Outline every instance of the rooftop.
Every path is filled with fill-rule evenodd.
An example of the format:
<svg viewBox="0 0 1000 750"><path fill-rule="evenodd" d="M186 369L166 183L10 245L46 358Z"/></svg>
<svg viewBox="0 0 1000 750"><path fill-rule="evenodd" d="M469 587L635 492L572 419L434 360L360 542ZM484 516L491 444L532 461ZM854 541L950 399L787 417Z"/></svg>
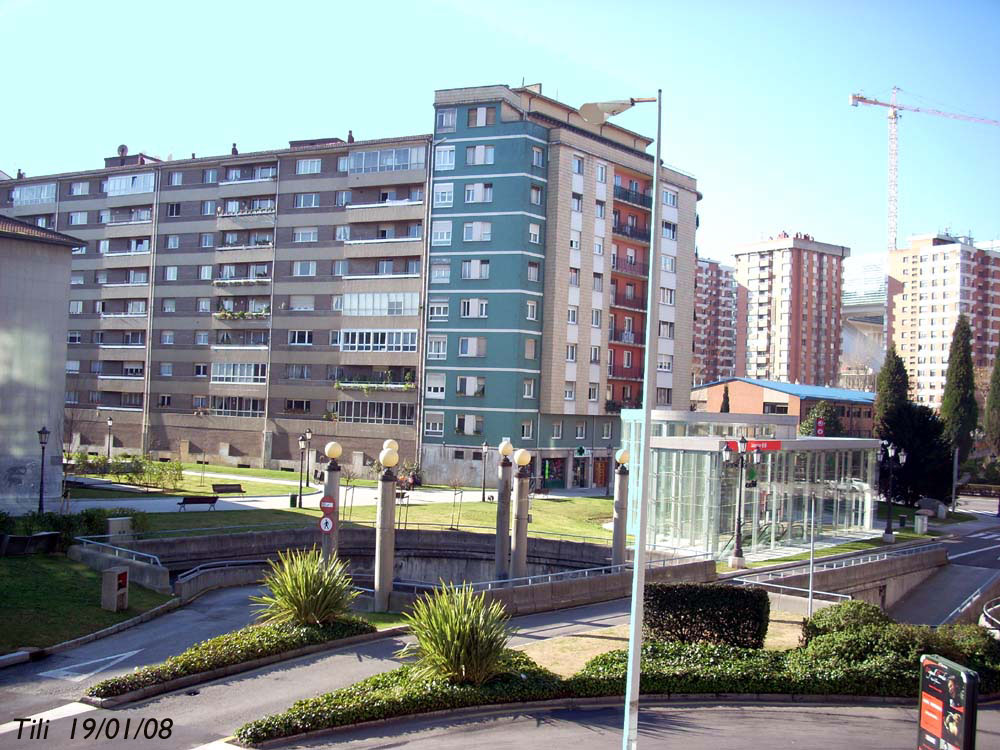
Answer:
<svg viewBox="0 0 1000 750"><path fill-rule="evenodd" d="M794 384L778 381L740 377L734 377L724 379L692 388L692 393L714 386L731 382L738 381L788 394L803 399L837 401L845 401L859 403L873 403L875 399L875 394L870 392L819 386Z"/></svg>
<svg viewBox="0 0 1000 750"><path fill-rule="evenodd" d="M58 244L73 247L80 245L81 241L76 238L26 222L0 215L0 237L7 237L15 239L44 242L52 244Z"/></svg>

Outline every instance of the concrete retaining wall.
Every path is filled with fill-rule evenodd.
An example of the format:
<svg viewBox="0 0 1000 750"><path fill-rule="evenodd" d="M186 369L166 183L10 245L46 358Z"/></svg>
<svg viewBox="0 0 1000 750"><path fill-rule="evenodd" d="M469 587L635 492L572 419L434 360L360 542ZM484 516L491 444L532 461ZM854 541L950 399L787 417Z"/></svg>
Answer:
<svg viewBox="0 0 1000 750"><path fill-rule="evenodd" d="M266 570L264 566L250 566L246 567L207 569L184 581L176 580L173 585L173 594L185 602L207 591L220 588L249 585L257 583L262 579Z"/></svg>
<svg viewBox="0 0 1000 750"><path fill-rule="evenodd" d="M101 571L111 567L123 566L128 568L130 582L161 593L170 594L171 590L169 572L166 568L111 555L82 545L72 545L67 552L67 556L71 559L85 564L93 569Z"/></svg>
<svg viewBox="0 0 1000 750"><path fill-rule="evenodd" d="M975 624L988 625L983 616L983 607L987 602L1000 596L1000 578L993 580L984 590L981 594L977 597L961 612L953 619L948 623Z"/></svg>

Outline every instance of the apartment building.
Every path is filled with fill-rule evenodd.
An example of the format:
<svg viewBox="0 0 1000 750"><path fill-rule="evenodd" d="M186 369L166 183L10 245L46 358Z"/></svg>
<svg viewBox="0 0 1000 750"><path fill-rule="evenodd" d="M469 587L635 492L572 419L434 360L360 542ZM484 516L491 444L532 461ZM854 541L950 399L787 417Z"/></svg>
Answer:
<svg viewBox="0 0 1000 750"><path fill-rule="evenodd" d="M437 481L478 482L482 471L495 471L496 447L504 438L533 452L532 474L551 486L606 486L610 481L613 451L620 443L620 408L641 403L646 330L651 325L657 351L656 404L666 407L689 399L697 190L694 177L662 167L660 195L652 195L653 160L647 152L651 139L609 123L597 127L584 122L576 109L543 95L540 85L513 89L501 85L436 91L428 284L422 458L425 476ZM661 265L650 269L651 211L654 199L660 201ZM654 285L657 320L645 320L648 285Z"/></svg>
<svg viewBox="0 0 1000 750"><path fill-rule="evenodd" d="M736 362L736 333L739 296L734 268L709 259L698 259L697 266L692 361L692 385L696 386L735 376ZM745 298L742 305L745 310Z"/></svg>
<svg viewBox="0 0 1000 750"><path fill-rule="evenodd" d="M842 265L850 253L849 248L817 241L809 235L798 233L791 237L783 231L778 236L739 248L736 252L738 284L746 289L747 301L746 313L737 317L737 339L745 342L745 356L737 364L737 375L752 378L825 386L833 385L838 379L841 348L841 321L840 317Z"/></svg>
<svg viewBox="0 0 1000 750"><path fill-rule="evenodd" d="M311 429L310 453L320 454L326 441L337 438L345 447L345 463L359 466L376 455L385 437L396 438L404 458L417 456L417 417L429 135L359 141L349 138L290 142L287 149L241 154L235 145L223 156L164 161L122 148L99 169L0 181L0 212L77 237L72 259L67 346L64 442L72 449L125 451L251 466L298 467L298 436Z"/></svg>
<svg viewBox="0 0 1000 750"><path fill-rule="evenodd" d="M975 368L991 368L1000 337L1000 249L992 243L975 244L972 238L938 233L912 237L907 247L889 253L888 304L888 335L907 368L912 400L939 409L945 384L951 340L959 314L964 313L969 320L972 331L972 359Z"/></svg>

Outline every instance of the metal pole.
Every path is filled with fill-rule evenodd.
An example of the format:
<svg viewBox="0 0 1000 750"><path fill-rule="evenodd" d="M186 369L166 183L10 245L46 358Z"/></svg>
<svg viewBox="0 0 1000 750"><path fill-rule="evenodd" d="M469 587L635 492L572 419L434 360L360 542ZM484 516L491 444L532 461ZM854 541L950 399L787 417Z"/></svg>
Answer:
<svg viewBox="0 0 1000 750"><path fill-rule="evenodd" d="M303 469L304 449L300 448L300 460L299 481L299 485L297 501L297 508L303 508L302 499L302 488L303 482L302 475Z"/></svg>
<svg viewBox="0 0 1000 750"><path fill-rule="evenodd" d="M530 476L527 466L519 468L514 486L515 521L511 552L511 578L521 578L527 576L527 537L529 482Z"/></svg>
<svg viewBox="0 0 1000 750"><path fill-rule="evenodd" d="M113 440L112 429L112 425L108 424L108 429L107 458L109 462L111 459L111 453Z"/></svg>
<svg viewBox="0 0 1000 750"><path fill-rule="evenodd" d="M628 493L628 470L626 465L621 464L615 473L613 509L612 565L619 565L624 564L626 560L626 513Z"/></svg>
<svg viewBox="0 0 1000 750"><path fill-rule="evenodd" d="M811 530L809 571L808 594L808 617L811 617L813 612L813 594L814 590L813 586L814 574L815 550L815 515L816 511L815 504L815 493L811 493L811 507L810 514L811 518L810 523Z"/></svg>
<svg viewBox="0 0 1000 750"><path fill-rule="evenodd" d="M311 440L307 440L306 458L305 467L305 486L310 487L312 486L311 481L311 476L310 472L311 468Z"/></svg>
<svg viewBox="0 0 1000 750"><path fill-rule="evenodd" d="M510 568L509 561L511 548L510 541L510 513L513 465L509 457L502 456L500 467L500 484L498 489L495 549L495 580L504 580L508 578Z"/></svg>
<svg viewBox="0 0 1000 750"><path fill-rule="evenodd" d="M887 499L887 513L886 524L884 532L883 541L890 542L894 541L893 527L892 522L893 498L893 458L886 450L885 457L889 472L889 481Z"/></svg>
<svg viewBox="0 0 1000 750"><path fill-rule="evenodd" d="M954 512L957 506L957 486L959 467L958 445L956 445L953 451L952 484L951 512Z"/></svg>
<svg viewBox="0 0 1000 750"><path fill-rule="evenodd" d="M744 567L743 562L744 559L742 545L742 524L743 496L745 481L745 466L747 454L741 453L739 457L740 479L739 481L738 494L734 551L733 559L737 564L731 563L731 567L740 568Z"/></svg>
<svg viewBox="0 0 1000 750"><path fill-rule="evenodd" d="M482 445L482 487L481 502L486 503L486 465L488 444L485 440Z"/></svg>
<svg viewBox="0 0 1000 750"><path fill-rule="evenodd" d="M41 449L40 484L39 495L39 500L38 513L40 514L44 513L44 481L45 459L45 445L41 444Z"/></svg>
<svg viewBox="0 0 1000 750"><path fill-rule="evenodd" d="M374 611L388 611L394 571L395 495L396 478L391 469L386 469L382 475L379 484L380 492L376 523L376 541Z"/></svg>
<svg viewBox="0 0 1000 750"><path fill-rule="evenodd" d="M631 515L634 526L635 547L629 632L628 665L625 702L626 706L622 750L635 750L637 746L640 661L642 638L643 606L646 546L647 507L649 496L652 453L650 445L652 412L655 395L655 380L658 332L654 332L654 326L658 326L654 289L659 285L652 282L658 277L660 265L658 254L661 231L660 223L661 219L659 187L662 136L662 89L657 90L657 122L656 149L653 171L653 198L651 210L651 237L650 280L647 284L647 312L645 346L645 364L643 398L643 421L639 436L637 456L631 460L637 461L639 492L634 500L636 512Z"/></svg>
<svg viewBox="0 0 1000 750"><path fill-rule="evenodd" d="M324 560L328 562L334 557L338 555L339 548L340 496L340 488L341 468L335 459L330 459L325 476L324 495L332 498L334 505L333 512L329 514L335 525L331 533L322 535L322 552Z"/></svg>

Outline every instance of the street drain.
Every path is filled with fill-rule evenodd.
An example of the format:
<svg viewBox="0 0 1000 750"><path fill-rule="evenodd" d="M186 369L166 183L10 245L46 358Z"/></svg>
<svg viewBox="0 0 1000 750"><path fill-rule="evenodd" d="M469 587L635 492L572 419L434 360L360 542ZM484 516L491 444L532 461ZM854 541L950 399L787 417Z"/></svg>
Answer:
<svg viewBox="0 0 1000 750"><path fill-rule="evenodd" d="M200 694L200 690L194 689L196 690L190 690L185 693L188 696L196 696Z"/></svg>

